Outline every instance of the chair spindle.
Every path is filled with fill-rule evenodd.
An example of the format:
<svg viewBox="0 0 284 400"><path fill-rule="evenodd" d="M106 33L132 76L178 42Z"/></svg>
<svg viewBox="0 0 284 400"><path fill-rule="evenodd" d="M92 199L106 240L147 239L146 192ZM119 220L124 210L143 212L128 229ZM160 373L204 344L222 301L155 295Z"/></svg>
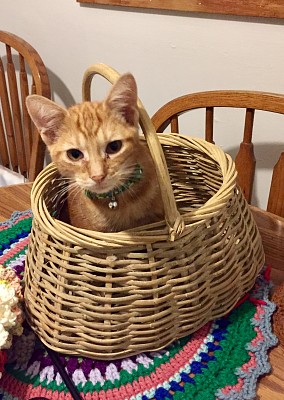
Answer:
<svg viewBox="0 0 284 400"><path fill-rule="evenodd" d="M178 115L173 115L175 116L171 117L171 132L174 133L179 133Z"/></svg>
<svg viewBox="0 0 284 400"><path fill-rule="evenodd" d="M9 168L10 163L9 161L9 157L7 145L5 137L4 125L3 124L2 115L0 111L0 158L1 162L4 167Z"/></svg>
<svg viewBox="0 0 284 400"><path fill-rule="evenodd" d="M24 58L20 53L19 57L20 65L20 76L21 98L22 107L23 123L23 136L25 144L26 163L29 164L31 150L32 148L32 139L33 141L32 132L31 121L26 107L25 100L29 93L28 83L28 79L25 64Z"/></svg>
<svg viewBox="0 0 284 400"><path fill-rule="evenodd" d="M206 107L206 113L205 132L205 138L208 142L213 143L214 143L213 137L213 133L214 115L214 107Z"/></svg>
<svg viewBox="0 0 284 400"><path fill-rule="evenodd" d="M6 139L8 144L9 150L9 163L13 170L17 170L18 162L14 133L14 129L11 112L9 98L7 88L5 73L4 67L1 58L0 61L0 91L2 110L6 135Z"/></svg>
<svg viewBox="0 0 284 400"><path fill-rule="evenodd" d="M25 149L23 134L20 103L18 92L17 81L15 69L14 65L10 46L6 45L7 55L8 63L7 61L7 66L8 82L11 95L11 103L13 116L15 139L18 157L18 165L22 174L26 176L27 170L27 166L26 162Z"/></svg>
<svg viewBox="0 0 284 400"><path fill-rule="evenodd" d="M255 110L248 108L246 111L245 123L243 140L240 144L239 152L236 157L235 162L238 173L237 181L239 185L242 189L245 197L250 204L251 201L252 193L254 177L255 173L255 166L256 162L253 149L252 138L253 127L254 117Z"/></svg>

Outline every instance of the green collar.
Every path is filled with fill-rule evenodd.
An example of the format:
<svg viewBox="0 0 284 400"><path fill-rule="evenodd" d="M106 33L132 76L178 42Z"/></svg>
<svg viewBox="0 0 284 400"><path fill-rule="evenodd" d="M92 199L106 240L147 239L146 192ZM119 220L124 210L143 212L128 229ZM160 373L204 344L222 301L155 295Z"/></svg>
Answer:
<svg viewBox="0 0 284 400"><path fill-rule="evenodd" d="M103 193L97 194L99 193L92 192L86 189L84 192L86 196L92 200L101 199L109 199L113 200L109 203L109 208L115 208L117 207L117 203L115 199L116 196L124 192L137 182L139 182L142 176L143 172L142 167L138 164L136 164L135 169L132 175L129 177L127 181L117 188L115 188L109 192Z"/></svg>

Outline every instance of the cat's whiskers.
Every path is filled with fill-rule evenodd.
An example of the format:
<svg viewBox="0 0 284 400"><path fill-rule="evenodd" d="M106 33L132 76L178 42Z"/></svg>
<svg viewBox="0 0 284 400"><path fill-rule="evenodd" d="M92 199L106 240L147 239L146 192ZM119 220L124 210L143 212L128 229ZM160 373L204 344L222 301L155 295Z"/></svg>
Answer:
<svg viewBox="0 0 284 400"><path fill-rule="evenodd" d="M113 189L118 189L121 185L125 184L124 183L133 173L137 164L136 162L135 164L131 164L129 165L124 169L122 165L121 169L115 172L112 177L113 179L117 179L116 185L115 185Z"/></svg>
<svg viewBox="0 0 284 400"><path fill-rule="evenodd" d="M137 193L137 192L134 187L130 187L128 190L128 194L133 198L131 199L138 199L139 197Z"/></svg>
<svg viewBox="0 0 284 400"><path fill-rule="evenodd" d="M55 179L59 181L62 180L74 180L74 178L61 176L59 176Z"/></svg>
<svg viewBox="0 0 284 400"><path fill-rule="evenodd" d="M72 191L72 189L77 187L78 185L73 179L73 183L72 181L68 184L67 184L60 189L57 193L57 197L61 197L62 198L70 191Z"/></svg>
<svg viewBox="0 0 284 400"><path fill-rule="evenodd" d="M71 197L72 200L70 205L72 205L74 201L75 201L77 196L83 191L83 188L81 187L76 183L76 185L71 188L72 189L68 191L69 198Z"/></svg>
<svg viewBox="0 0 284 400"><path fill-rule="evenodd" d="M74 178L67 177L63 177L61 176L57 178L56 177L56 181L62 183L60 182L64 182L68 183L73 181L74 183Z"/></svg>
<svg viewBox="0 0 284 400"><path fill-rule="evenodd" d="M60 176L61 177L56 178L56 181L58 185L62 185L60 190L56 193L58 194L65 191L67 187L68 190L68 186L74 182L74 179L72 178L68 178Z"/></svg>

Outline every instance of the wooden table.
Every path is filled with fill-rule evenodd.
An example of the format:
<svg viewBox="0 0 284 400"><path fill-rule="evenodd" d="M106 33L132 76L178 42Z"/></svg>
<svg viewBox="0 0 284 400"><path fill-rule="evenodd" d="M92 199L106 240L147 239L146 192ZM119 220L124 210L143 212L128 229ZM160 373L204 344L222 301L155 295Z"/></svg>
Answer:
<svg viewBox="0 0 284 400"><path fill-rule="evenodd" d="M30 195L32 184L30 183L23 183L23 184L7 186L5 187L0 187L0 223L10 218L13 211L22 211L26 210L30 208Z"/></svg>
<svg viewBox="0 0 284 400"><path fill-rule="evenodd" d="M269 357L272 368L272 372L261 379L258 384L257 396L257 400L284 400L284 349L279 346L270 351ZM0 222L8 219L13 211L23 211L30 208L30 193L32 185L30 184L21 184L0 188ZM252 208L257 222L260 226L261 233L264 233L273 243L273 233L277 226L279 231L279 223L274 222L274 217L267 213L254 208ZM272 278L276 281L284 281L284 272L280 270L273 270Z"/></svg>

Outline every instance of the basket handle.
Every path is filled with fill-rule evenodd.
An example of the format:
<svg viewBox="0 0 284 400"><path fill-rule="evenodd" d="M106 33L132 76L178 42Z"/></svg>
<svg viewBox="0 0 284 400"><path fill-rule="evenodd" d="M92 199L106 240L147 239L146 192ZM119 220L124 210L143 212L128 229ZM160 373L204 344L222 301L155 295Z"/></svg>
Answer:
<svg viewBox="0 0 284 400"><path fill-rule="evenodd" d="M157 176L161 192L165 213L165 219L169 229L169 240L172 241L184 231L184 220L178 211L175 199L165 158L161 145L152 122L141 101L138 98L138 106L140 117L139 122L147 142L150 152L155 164ZM120 74L111 67L105 64L100 63L90 66L84 73L82 84L82 95L83 101L91 101L91 83L93 78L96 74L104 77L112 84L119 78Z"/></svg>

